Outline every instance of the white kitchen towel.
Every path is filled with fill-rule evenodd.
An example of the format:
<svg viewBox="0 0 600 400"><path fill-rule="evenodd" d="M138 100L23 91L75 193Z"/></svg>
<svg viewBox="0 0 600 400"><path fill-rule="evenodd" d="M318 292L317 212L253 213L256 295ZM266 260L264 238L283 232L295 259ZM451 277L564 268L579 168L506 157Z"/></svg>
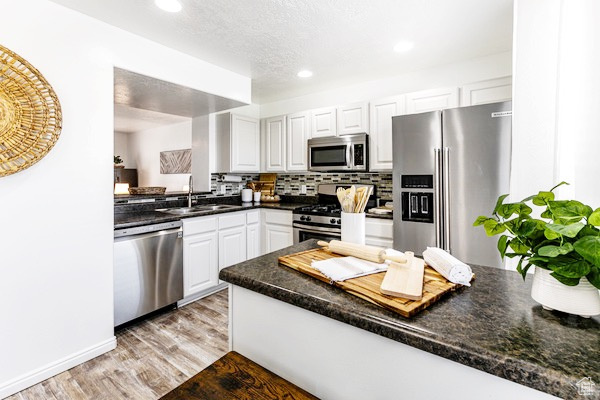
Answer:
<svg viewBox="0 0 600 400"><path fill-rule="evenodd" d="M332 282L335 281L337 282L349 279L385 271L387 270L387 264L384 263L380 264L356 258L356 257L349 256L347 257L343 257L331 258L326 260L316 261L313 260L311 266L327 276Z"/></svg>
<svg viewBox="0 0 600 400"><path fill-rule="evenodd" d="M451 282L468 286L470 286L470 282L473 276L471 268L466 264L457 259L443 249L432 247L428 247L426 251L423 252L423 256L426 263Z"/></svg>

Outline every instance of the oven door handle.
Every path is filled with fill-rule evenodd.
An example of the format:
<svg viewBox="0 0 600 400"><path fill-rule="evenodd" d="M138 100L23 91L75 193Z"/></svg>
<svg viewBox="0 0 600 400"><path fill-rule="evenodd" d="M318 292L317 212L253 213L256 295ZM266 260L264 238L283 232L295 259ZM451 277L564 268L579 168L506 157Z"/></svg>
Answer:
<svg viewBox="0 0 600 400"><path fill-rule="evenodd" d="M292 226L297 229L303 229L309 231L325 232L335 234L341 232L338 230L329 228L310 225L306 225L297 223L294 222Z"/></svg>

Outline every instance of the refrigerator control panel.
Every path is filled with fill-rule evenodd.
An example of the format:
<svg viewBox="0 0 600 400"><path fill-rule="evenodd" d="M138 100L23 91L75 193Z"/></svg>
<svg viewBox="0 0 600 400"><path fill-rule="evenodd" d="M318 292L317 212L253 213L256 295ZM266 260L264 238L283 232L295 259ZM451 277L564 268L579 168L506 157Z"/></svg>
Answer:
<svg viewBox="0 0 600 400"><path fill-rule="evenodd" d="M401 200L402 220L405 221L421 222L426 223L433 223L433 212L434 208L433 201L433 193L423 192L401 192Z"/></svg>
<svg viewBox="0 0 600 400"><path fill-rule="evenodd" d="M401 188L416 188L433 189L433 175L401 175Z"/></svg>

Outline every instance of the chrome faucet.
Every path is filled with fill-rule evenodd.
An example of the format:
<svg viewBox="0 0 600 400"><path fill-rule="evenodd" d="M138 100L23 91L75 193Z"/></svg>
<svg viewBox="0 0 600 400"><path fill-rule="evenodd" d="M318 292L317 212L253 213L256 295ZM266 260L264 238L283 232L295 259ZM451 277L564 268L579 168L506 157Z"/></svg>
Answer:
<svg viewBox="0 0 600 400"><path fill-rule="evenodd" d="M192 207L192 201L193 183L193 177L194 176L190 175L189 179L188 203L188 207Z"/></svg>

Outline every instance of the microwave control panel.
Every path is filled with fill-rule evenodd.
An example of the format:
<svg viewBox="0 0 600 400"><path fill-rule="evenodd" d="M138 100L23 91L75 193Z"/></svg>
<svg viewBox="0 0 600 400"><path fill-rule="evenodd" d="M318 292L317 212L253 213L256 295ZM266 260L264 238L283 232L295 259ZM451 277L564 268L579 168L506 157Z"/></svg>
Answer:
<svg viewBox="0 0 600 400"><path fill-rule="evenodd" d="M364 162L365 149L363 144L354 144L353 148L354 156L354 165L357 166L364 166L365 160Z"/></svg>

